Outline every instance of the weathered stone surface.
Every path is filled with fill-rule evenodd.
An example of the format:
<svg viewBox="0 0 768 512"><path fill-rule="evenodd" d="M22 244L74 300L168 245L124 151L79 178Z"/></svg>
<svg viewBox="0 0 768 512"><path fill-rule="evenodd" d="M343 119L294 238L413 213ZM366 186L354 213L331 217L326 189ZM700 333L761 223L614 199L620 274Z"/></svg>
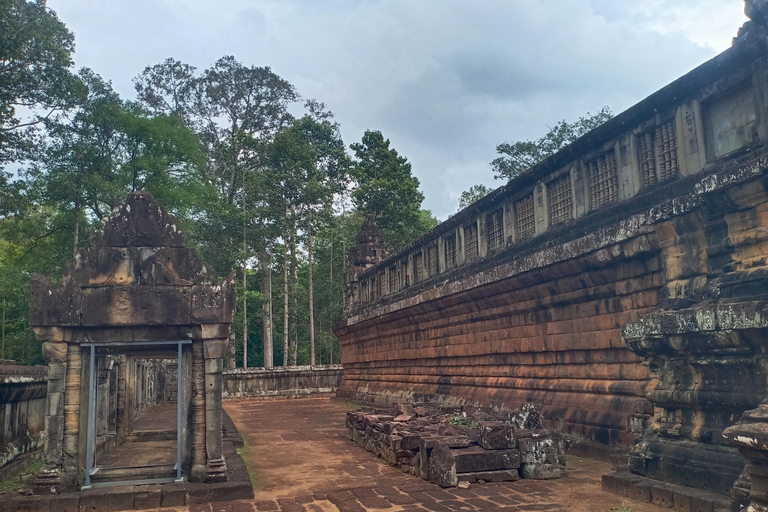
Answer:
<svg viewBox="0 0 768 512"><path fill-rule="evenodd" d="M542 480L559 478L564 475L564 470L559 464L539 463L522 463L520 467L520 472L523 478Z"/></svg>
<svg viewBox="0 0 768 512"><path fill-rule="evenodd" d="M517 439L515 433L516 429L510 424L499 422L482 422L479 426L478 444L488 450L494 450L513 449L517 447Z"/></svg>
<svg viewBox="0 0 768 512"><path fill-rule="evenodd" d="M434 447L429 458L429 480L434 483L442 487L452 487L456 486L458 482L456 464L454 453L447 445L438 442Z"/></svg>
<svg viewBox="0 0 768 512"><path fill-rule="evenodd" d="M768 320L768 126L765 108L768 85L768 10L764 1L748 1L746 11L752 19L743 26L731 48L595 130L383 260L351 272L347 282L347 312L334 329L341 342L345 375L337 395L386 406L396 402L432 401L451 407L473 405L520 408L525 403L538 404L543 427L558 426L584 452L603 453L619 447L632 449L627 467L641 475L727 494L744 467L744 458L724 440L721 433L768 396L768 360L765 349ZM533 465L559 464L559 447L542 463L539 449L527 454Z"/></svg>
<svg viewBox="0 0 768 512"><path fill-rule="evenodd" d="M218 282L193 249L186 248L186 240L176 222L148 192L135 192L109 215L92 237L91 247L80 249L57 286L41 275L33 275L30 284L30 323L43 346L43 353L51 368L45 422L48 428L45 443L46 466L37 479L34 489L43 493L76 490L86 482L88 421L95 423L94 448L98 459L129 437L134 421L149 407L167 398L180 401L182 417L193 423L180 425L182 468L192 468L185 476L196 481L225 482L228 474L222 446L222 375L234 306L234 278ZM130 480L166 470L162 464L125 470L101 470L93 479ZM133 508L133 494L106 493L87 499L102 500L97 509ZM91 377L97 390L92 416L87 404ZM83 350L82 344L106 344L95 349L96 366L90 368L90 348ZM184 498L160 499L161 504L184 505ZM175 342L192 340L192 346L183 346L180 356ZM166 373L183 368L181 379ZM168 358L181 358L173 364L167 363Z"/></svg>
<svg viewBox="0 0 768 512"><path fill-rule="evenodd" d="M455 460L457 474L458 473L481 472L486 471L513 469L520 467L520 451L515 449L505 450L486 450L478 446L474 446L463 449L457 449L451 450Z"/></svg>

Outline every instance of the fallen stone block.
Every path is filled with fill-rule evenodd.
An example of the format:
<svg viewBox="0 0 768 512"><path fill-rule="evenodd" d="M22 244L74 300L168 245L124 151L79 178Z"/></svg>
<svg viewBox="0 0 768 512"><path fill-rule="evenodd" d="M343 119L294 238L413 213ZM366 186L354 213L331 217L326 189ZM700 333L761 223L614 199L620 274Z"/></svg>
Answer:
<svg viewBox="0 0 768 512"><path fill-rule="evenodd" d="M455 458L450 448L444 444L438 444L433 448L429 457L429 481L442 487L454 487L458 483Z"/></svg>
<svg viewBox="0 0 768 512"><path fill-rule="evenodd" d="M486 450L479 446L473 446L465 449L455 449L451 451L455 459L456 469L456 473L462 473L477 472L510 469L516 469L520 467L520 451L515 449L507 450Z"/></svg>
<svg viewBox="0 0 768 512"><path fill-rule="evenodd" d="M523 478L540 480L555 479L559 478L565 474L565 469L559 465L546 463L523 463L520 467L520 473Z"/></svg>
<svg viewBox="0 0 768 512"><path fill-rule="evenodd" d="M518 470L515 469L511 470L504 470L485 472L478 472L457 474L457 478L459 482L475 483L480 480L487 482L501 482L516 481L521 478Z"/></svg>
<svg viewBox="0 0 768 512"><path fill-rule="evenodd" d="M495 450L512 449L517 448L517 439L515 427L511 424L498 421L489 421L479 423L477 441L479 445L488 450Z"/></svg>

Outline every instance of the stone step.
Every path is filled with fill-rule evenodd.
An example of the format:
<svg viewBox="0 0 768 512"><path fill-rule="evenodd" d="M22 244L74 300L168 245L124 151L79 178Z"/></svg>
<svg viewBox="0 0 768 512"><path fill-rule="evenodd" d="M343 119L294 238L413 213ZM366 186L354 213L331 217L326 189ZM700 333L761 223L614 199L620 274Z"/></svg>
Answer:
<svg viewBox="0 0 768 512"><path fill-rule="evenodd" d="M677 511L686 512L731 512L731 502L729 497L719 494L680 485L667 483L638 475L625 471L620 471L602 476L602 490L609 492L641 502L651 503L660 507L673 508Z"/></svg>
<svg viewBox="0 0 768 512"><path fill-rule="evenodd" d="M92 483L111 482L115 482L156 479L171 478L176 476L175 464L163 464L138 467L100 467L91 477Z"/></svg>
<svg viewBox="0 0 768 512"><path fill-rule="evenodd" d="M175 441L177 438L177 431L175 430L157 430L135 431L125 437L125 442L159 441Z"/></svg>

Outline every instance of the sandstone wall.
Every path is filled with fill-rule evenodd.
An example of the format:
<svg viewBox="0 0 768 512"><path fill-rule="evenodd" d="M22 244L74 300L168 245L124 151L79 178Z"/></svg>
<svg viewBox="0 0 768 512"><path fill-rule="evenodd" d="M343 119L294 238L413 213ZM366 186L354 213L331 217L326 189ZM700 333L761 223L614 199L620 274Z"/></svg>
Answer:
<svg viewBox="0 0 768 512"><path fill-rule="evenodd" d="M401 400L432 400L516 408L529 401L539 405L545 424L559 427L594 453L606 445L629 447L643 436L644 460L666 460L663 472L652 464L635 472L666 478L691 459L682 444L713 455L708 463L728 459L727 479L733 480L736 450L724 448L721 432L762 394L767 380L762 371L743 376L764 364L761 327L743 322L753 344L735 342L734 323L723 322L717 335L686 338L669 326L687 325L683 312L703 304L747 302L766 299L768 200L766 192L766 114L768 74L764 45L741 42L587 135L389 257L351 271L347 289L347 311L335 329L342 346L344 378L337 395L383 404ZM654 451L665 437L676 441L674 459ZM661 311L679 311L684 319L649 321ZM739 369L734 353L758 362ZM624 337L623 328L650 324L647 334L637 327ZM695 333L703 334L711 323L704 322ZM696 309L688 316L710 318ZM666 337L663 344L649 340Z"/></svg>
<svg viewBox="0 0 768 512"><path fill-rule="evenodd" d="M45 413L47 367L31 367L1 364L0 369L0 481L10 472L14 461L27 454L42 449Z"/></svg>
<svg viewBox="0 0 768 512"><path fill-rule="evenodd" d="M337 390L342 377L342 365L317 365L310 366L234 369L224 371L224 398L233 398L287 396L299 396L323 393L331 393Z"/></svg>

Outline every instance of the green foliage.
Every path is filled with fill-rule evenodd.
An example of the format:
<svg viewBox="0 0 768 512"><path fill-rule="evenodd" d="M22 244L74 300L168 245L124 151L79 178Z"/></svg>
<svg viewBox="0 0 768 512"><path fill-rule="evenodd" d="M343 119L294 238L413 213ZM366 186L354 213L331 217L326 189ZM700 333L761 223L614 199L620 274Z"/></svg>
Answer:
<svg viewBox="0 0 768 512"><path fill-rule="evenodd" d="M45 462L44 458L39 456L26 463L26 465L17 473L8 479L0 481L0 494L5 494L10 495L16 491L20 490L25 484L28 479L36 474L43 469Z"/></svg>
<svg viewBox="0 0 768 512"><path fill-rule="evenodd" d="M457 415L450 418L448 424L459 427L464 434L471 429L477 428L479 425L475 420L469 417Z"/></svg>
<svg viewBox="0 0 768 512"><path fill-rule="evenodd" d="M284 266L288 267L288 335L295 344L296 363L310 363L310 308L314 313L317 363L340 362L340 346L331 329L344 310L343 278L349 249L353 246L365 212L376 212L393 250L433 228L438 223L431 213L420 208L423 198L407 160L390 147L379 132L366 132L361 143L352 146L357 158L354 173L332 113L316 99L305 102L305 115L295 119L288 108L300 99L293 86L266 67L244 66L232 56L224 56L202 72L173 58L147 68L134 80L138 101L123 100L106 80L90 69L70 73L73 36L42 1L0 0L0 305L5 304L6 356L27 364L41 363L40 347L28 326L28 287L30 274L36 271L56 280L78 246L85 246L94 227L132 190L149 190L179 221L198 250L220 278L235 272L238 284L235 323L238 365L242 366L244 302L247 306L248 366L263 365L262 305L272 308L275 363L283 360ZM343 205L351 191L357 210L348 211ZM31 113L23 120L17 118L16 110ZM3 171L3 164L13 164L14 172ZM247 287L241 281L245 261Z"/></svg>
<svg viewBox="0 0 768 512"><path fill-rule="evenodd" d="M614 117L611 111L606 105L595 114L588 113L572 123L563 120L559 122L542 137L537 139L509 143L505 142L497 146L496 151L501 155L490 163L495 174L493 178L508 181L513 179L540 162L559 151L590 131Z"/></svg>
<svg viewBox="0 0 768 512"><path fill-rule="evenodd" d="M35 134L33 127L59 110L67 108L79 92L69 70L72 64L71 54L74 50L74 36L47 6L45 0L0 0L0 169L6 162L22 160L31 149ZM32 112L28 118L22 119L16 115L19 108Z"/></svg>
<svg viewBox="0 0 768 512"><path fill-rule="evenodd" d="M352 191L352 198L356 208L364 212L376 214L378 225L385 231L385 243L392 251L397 249L431 229L431 214L424 214L419 210L424 197L419 190L419 180L412 175L411 164L395 150L390 148L390 141L384 138L381 132L366 130L360 143L354 143L349 147L355 152L356 160L352 168L352 175L358 186Z"/></svg>
<svg viewBox="0 0 768 512"><path fill-rule="evenodd" d="M468 190L461 193L459 200L459 210L462 210L477 201L481 199L493 191L493 189L481 184L471 186Z"/></svg>

